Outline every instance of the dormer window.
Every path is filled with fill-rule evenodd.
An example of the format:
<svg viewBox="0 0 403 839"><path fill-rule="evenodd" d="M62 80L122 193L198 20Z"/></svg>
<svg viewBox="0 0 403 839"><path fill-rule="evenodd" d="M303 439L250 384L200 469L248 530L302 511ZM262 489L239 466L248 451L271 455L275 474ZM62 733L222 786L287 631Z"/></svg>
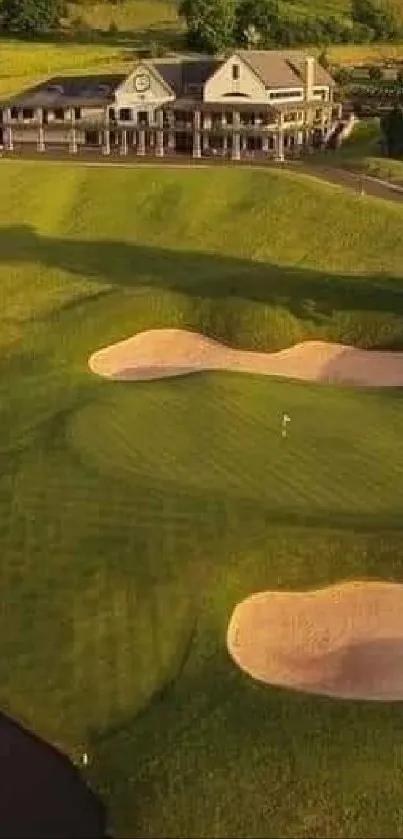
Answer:
<svg viewBox="0 0 403 839"><path fill-rule="evenodd" d="M232 77L233 81L235 81L239 80L240 74L240 68L238 64L233 64L232 67Z"/></svg>

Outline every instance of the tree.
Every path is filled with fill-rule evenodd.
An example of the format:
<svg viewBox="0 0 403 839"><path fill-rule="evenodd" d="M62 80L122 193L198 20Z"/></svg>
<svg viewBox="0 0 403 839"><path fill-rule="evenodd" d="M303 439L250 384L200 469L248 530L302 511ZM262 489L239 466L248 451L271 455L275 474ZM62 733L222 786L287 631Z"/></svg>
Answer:
<svg viewBox="0 0 403 839"><path fill-rule="evenodd" d="M339 67L333 74L333 76L338 85L342 87L348 85L351 80L351 74L348 69L344 67Z"/></svg>
<svg viewBox="0 0 403 839"><path fill-rule="evenodd" d="M382 80L383 76L382 71L380 67L376 65L373 65L369 67L369 72L368 70L370 80L374 82L379 82Z"/></svg>
<svg viewBox="0 0 403 839"><path fill-rule="evenodd" d="M224 50L234 45L235 27L236 0L180 0L179 15L185 19L188 30L188 35L187 39L190 47L206 51L213 54Z"/></svg>
<svg viewBox="0 0 403 839"><path fill-rule="evenodd" d="M278 0L239 0L236 10L235 19L235 35L237 43L248 45L248 39L246 34L250 32L251 26L259 35L259 46L262 48L269 46L276 40L276 30L279 19L279 9Z"/></svg>
<svg viewBox="0 0 403 839"><path fill-rule="evenodd" d="M3 26L6 31L24 34L37 34L56 27L60 24L60 20L65 12L65 5L64 0L3 0L1 11Z"/></svg>
<svg viewBox="0 0 403 839"><path fill-rule="evenodd" d="M257 47L261 39L261 35L260 33L253 24L249 24L243 33L244 38L248 49L253 49Z"/></svg>
<svg viewBox="0 0 403 839"><path fill-rule="evenodd" d="M322 49L317 58L318 62L325 70L329 70L330 68L330 63L329 59L328 54L326 51L326 49Z"/></svg>
<svg viewBox="0 0 403 839"><path fill-rule="evenodd" d="M380 124L384 138L388 156L393 157L403 157L403 110L402 106L397 106L381 117Z"/></svg>
<svg viewBox="0 0 403 839"><path fill-rule="evenodd" d="M396 8L390 0L352 0L351 5L351 14L354 23L364 25L373 31L375 38L382 40L389 40L398 37L401 33L402 27L396 11Z"/></svg>

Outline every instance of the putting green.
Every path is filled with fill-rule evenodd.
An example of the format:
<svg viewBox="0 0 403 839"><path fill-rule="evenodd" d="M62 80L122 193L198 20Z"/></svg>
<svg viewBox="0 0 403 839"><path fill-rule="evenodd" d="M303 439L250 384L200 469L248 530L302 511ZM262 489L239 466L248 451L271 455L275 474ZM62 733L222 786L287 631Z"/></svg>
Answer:
<svg viewBox="0 0 403 839"><path fill-rule="evenodd" d="M185 492L200 492L248 501L267 507L273 517L320 517L324 523L351 515L358 521L379 516L391 521L400 516L400 489L403 478L403 449L400 444L402 429L400 392L384 400L380 394L283 382L269 382L258 377L220 372L187 377L181 380L143 384L119 384L108 388L108 398L78 411L72 418L69 427L69 439L85 461L103 473L127 480L146 480L169 491L176 487ZM280 424L283 409L291 416L287 439L282 439Z"/></svg>

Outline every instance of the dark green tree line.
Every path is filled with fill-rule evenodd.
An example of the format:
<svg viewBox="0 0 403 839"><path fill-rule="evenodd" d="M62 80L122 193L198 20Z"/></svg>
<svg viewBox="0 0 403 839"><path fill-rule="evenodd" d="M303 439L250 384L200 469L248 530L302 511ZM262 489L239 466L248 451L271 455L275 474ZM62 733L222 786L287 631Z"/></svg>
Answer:
<svg viewBox="0 0 403 839"><path fill-rule="evenodd" d="M3 0L0 4L0 16L2 29L7 32L19 34L35 34L47 31L59 27L61 19L65 13L65 0Z"/></svg>

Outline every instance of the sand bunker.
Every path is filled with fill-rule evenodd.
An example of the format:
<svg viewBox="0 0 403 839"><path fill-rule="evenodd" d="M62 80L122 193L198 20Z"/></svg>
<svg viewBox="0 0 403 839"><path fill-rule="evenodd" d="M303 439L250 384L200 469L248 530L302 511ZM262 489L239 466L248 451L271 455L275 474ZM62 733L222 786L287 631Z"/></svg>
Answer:
<svg viewBox="0 0 403 839"><path fill-rule="evenodd" d="M300 593L266 591L252 595L237 605L230 620L227 635L228 651L237 665L256 680L301 691L349 699L391 700L403 700L403 585L378 582L353 582L314 591Z"/></svg>
<svg viewBox="0 0 403 839"><path fill-rule="evenodd" d="M142 332L130 338L95 352L89 359L90 369L95 373L112 379L129 380L148 380L182 375L201 371L224 370L293 378L303 380L361 386L403 386L403 352L368 351L338 344L315 341L308 341L276 353L270 353L235 350L198 333L177 329L157 329Z"/></svg>

